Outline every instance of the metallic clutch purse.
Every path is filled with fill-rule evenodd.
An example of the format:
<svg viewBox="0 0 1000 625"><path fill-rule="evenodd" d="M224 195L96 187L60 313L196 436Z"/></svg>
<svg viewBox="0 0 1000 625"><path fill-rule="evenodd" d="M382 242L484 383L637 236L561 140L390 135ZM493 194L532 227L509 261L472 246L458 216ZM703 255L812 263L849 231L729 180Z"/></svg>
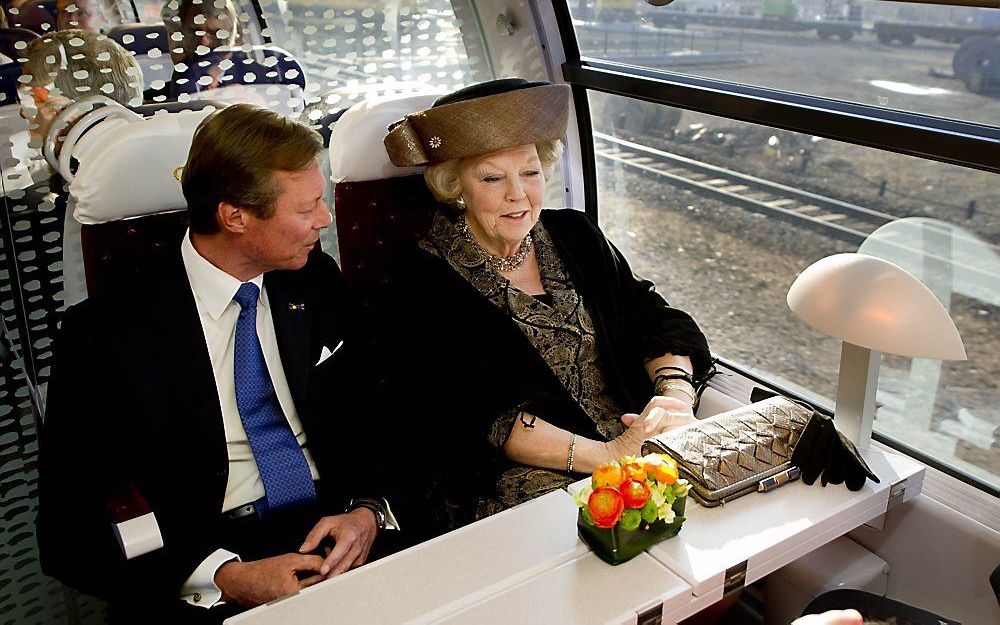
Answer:
<svg viewBox="0 0 1000 625"><path fill-rule="evenodd" d="M781 396L770 398L705 419L684 428L665 433L644 442L642 453L668 453L677 463L680 476L688 480L692 486L689 495L704 506L713 507L755 491L765 492L797 478L800 471L789 462L795 445L814 412L810 407L801 405Z"/></svg>

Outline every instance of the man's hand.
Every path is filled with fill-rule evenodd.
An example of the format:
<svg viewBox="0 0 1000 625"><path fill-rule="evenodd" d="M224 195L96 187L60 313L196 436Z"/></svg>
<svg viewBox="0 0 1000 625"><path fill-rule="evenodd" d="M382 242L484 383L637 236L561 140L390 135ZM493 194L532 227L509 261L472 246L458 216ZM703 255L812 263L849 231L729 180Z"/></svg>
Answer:
<svg viewBox="0 0 1000 625"><path fill-rule="evenodd" d="M318 555L285 554L278 556L250 562L231 561L224 564L216 571L215 582L222 592L224 601L233 602L250 607L265 603L312 585L324 579L320 571L323 565L323 559ZM317 573L300 580L296 574L312 572Z"/></svg>
<svg viewBox="0 0 1000 625"><path fill-rule="evenodd" d="M345 514L323 517L309 533L300 549L300 553L308 553L314 551L326 537L332 538L335 543L333 549L329 551L319 573L328 578L340 574L355 566L359 566L365 562L377 532L377 520L374 513L367 508L362 507Z"/></svg>

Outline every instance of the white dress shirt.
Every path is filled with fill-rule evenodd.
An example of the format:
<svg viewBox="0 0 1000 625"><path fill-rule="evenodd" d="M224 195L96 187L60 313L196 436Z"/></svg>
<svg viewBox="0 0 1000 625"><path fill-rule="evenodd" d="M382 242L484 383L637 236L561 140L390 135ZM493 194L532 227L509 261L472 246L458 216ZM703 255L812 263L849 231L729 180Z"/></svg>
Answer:
<svg viewBox="0 0 1000 625"><path fill-rule="evenodd" d="M229 463L228 483L221 513L264 497L265 489L237 407L234 374L235 329L240 307L232 298L243 283L213 265L196 251L187 231L181 245L182 259L193 293L214 374L223 420ZM263 276L259 275L251 280L260 290L257 312L256 325L265 361L279 404L297 440L302 448L313 478L319 479L317 468L307 447L306 437L296 411L281 362L266 290L263 286ZM215 573L222 564L240 557L236 554L220 548L199 565L181 588L181 597L188 603L209 608L221 601L221 591L214 582Z"/></svg>

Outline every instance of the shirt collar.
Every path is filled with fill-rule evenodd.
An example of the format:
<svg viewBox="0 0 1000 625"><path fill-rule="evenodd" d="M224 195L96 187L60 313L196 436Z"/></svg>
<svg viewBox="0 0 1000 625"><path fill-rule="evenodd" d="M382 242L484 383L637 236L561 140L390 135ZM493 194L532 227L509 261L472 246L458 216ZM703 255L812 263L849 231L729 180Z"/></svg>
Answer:
<svg viewBox="0 0 1000 625"><path fill-rule="evenodd" d="M187 230L181 244L181 253L185 269L194 294L213 320L217 322L233 299L242 282L215 266L197 252L190 239L190 230ZM259 305L267 306L266 292L263 288L263 273L249 280L260 288Z"/></svg>

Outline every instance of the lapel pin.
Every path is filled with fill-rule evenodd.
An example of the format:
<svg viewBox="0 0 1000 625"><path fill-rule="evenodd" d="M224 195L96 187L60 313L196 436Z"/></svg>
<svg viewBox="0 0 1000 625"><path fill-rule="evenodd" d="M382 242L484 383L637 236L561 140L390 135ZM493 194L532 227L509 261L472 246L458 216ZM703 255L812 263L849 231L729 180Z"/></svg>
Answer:
<svg viewBox="0 0 1000 625"><path fill-rule="evenodd" d="M301 311L305 310L305 303L289 303L288 306L289 310L294 311Z"/></svg>

